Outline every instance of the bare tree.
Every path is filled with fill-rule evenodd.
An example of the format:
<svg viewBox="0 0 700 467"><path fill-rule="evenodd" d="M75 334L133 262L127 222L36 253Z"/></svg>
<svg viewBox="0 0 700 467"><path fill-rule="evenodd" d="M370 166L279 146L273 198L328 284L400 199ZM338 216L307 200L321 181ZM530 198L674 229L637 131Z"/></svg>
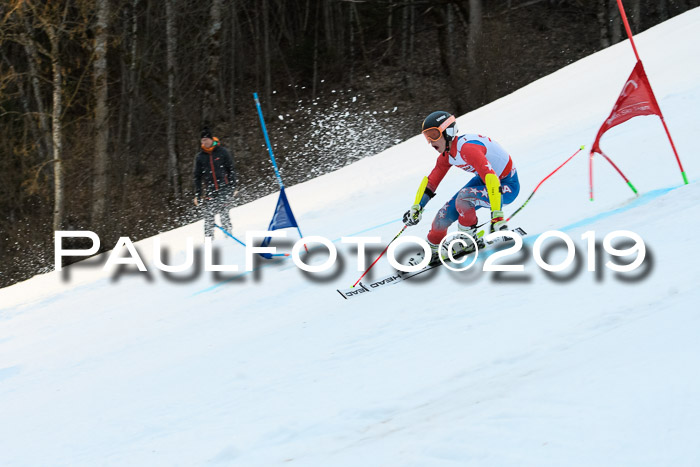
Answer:
<svg viewBox="0 0 700 467"><path fill-rule="evenodd" d="M437 10L438 16L438 26L436 29L437 39L439 46L441 64L449 91L448 96L451 101L451 105L455 112L459 114L465 112L464 99L464 93L460 91L468 86L463 71L463 66L464 60L461 53L458 54L455 39L457 37L456 28L456 22L457 20L454 5L448 4Z"/></svg>
<svg viewBox="0 0 700 467"><path fill-rule="evenodd" d="M640 32L641 24L641 0L632 0L628 2L631 6L630 9L630 13L631 25L633 34L636 34Z"/></svg>
<svg viewBox="0 0 700 467"><path fill-rule="evenodd" d="M64 189L63 182L64 178L62 140L63 139L61 117L63 111L62 96L63 85L62 82L62 73L59 61L59 34L55 25L48 25L47 30L51 45L51 55L53 82L53 100L52 123L52 142L54 182L53 230L61 230L64 218Z"/></svg>
<svg viewBox="0 0 700 467"><path fill-rule="evenodd" d="M238 69L236 61L237 61L237 56L236 52L239 27L237 17L236 2L230 2L231 13L230 14L232 18L230 25L231 32L229 40L230 61L229 72L229 117L230 121L234 121L236 114L236 98L235 87Z"/></svg>
<svg viewBox="0 0 700 467"><path fill-rule="evenodd" d="M138 25L138 16L139 0L132 0L131 17L130 45L129 52L128 88L127 105L126 140L125 145L127 154L125 168L127 178L131 174L134 145L134 133L137 95L139 87L137 73L139 32ZM125 183L123 189L126 190L128 185Z"/></svg>
<svg viewBox="0 0 700 467"><path fill-rule="evenodd" d="M365 43L366 45L363 29L363 27L356 3L357 2L351 2L351 10L353 14L349 17L352 25L353 20L356 25L358 36L359 36L360 48L364 65L368 65L369 63L368 53Z"/></svg>
<svg viewBox="0 0 700 467"><path fill-rule="evenodd" d="M666 0L657 0L658 5L658 9L661 22L666 21L670 16L669 12L668 1Z"/></svg>
<svg viewBox="0 0 700 467"><path fill-rule="evenodd" d="M60 43L61 37L60 30L57 25L64 22L68 9L66 5L61 16L59 10L53 5L40 10L31 6L31 15L40 22L49 39L50 47L48 54L51 60L52 104L52 115L50 160L53 166L54 195L52 223L54 230L60 230L63 224L65 212L64 193L63 138L62 115L64 111L63 102L63 78L60 60ZM40 76L38 68L40 60L37 50L37 43L33 40L32 28L25 13L22 19L25 30L22 37L29 59L29 66L35 97L40 113L40 124L43 131L47 126L40 84ZM24 13L28 12L23 9Z"/></svg>
<svg viewBox="0 0 700 467"><path fill-rule="evenodd" d="M264 104L268 112L271 108L272 96L272 82L271 78L272 74L271 67L270 44L270 31L269 18L270 14L269 7L269 0L262 0L262 5L261 12L263 19L263 52L265 83L265 93L266 99Z"/></svg>
<svg viewBox="0 0 700 467"><path fill-rule="evenodd" d="M386 23L386 38L387 46L383 56L387 56L391 54L393 50L394 40L393 26L394 10L395 6L393 0L389 0L388 11Z"/></svg>
<svg viewBox="0 0 700 467"><path fill-rule="evenodd" d="M609 24L610 38L611 44L615 44L621 41L623 37L622 32L622 25L621 14L616 0L609 0L609 6L608 4L609 12Z"/></svg>
<svg viewBox="0 0 700 467"><path fill-rule="evenodd" d="M608 15L608 0L598 0L597 7L596 15L599 29L599 39L601 48L608 48L611 44L609 36L608 23L609 16Z"/></svg>
<svg viewBox="0 0 700 467"><path fill-rule="evenodd" d="M211 123L220 116L220 108L217 97L217 91L220 85L219 81L220 43L220 34L222 27L222 0L212 0L211 4L208 43L209 41L207 71L203 115L203 120L208 123Z"/></svg>
<svg viewBox="0 0 700 467"><path fill-rule="evenodd" d="M403 75L402 80L408 92L409 97L413 97L413 82L412 75L409 71L410 63L413 57L412 42L414 31L414 14L415 6L411 4L402 6L402 25L401 48L401 66L403 70ZM352 20L350 20L350 26L352 32Z"/></svg>
<svg viewBox="0 0 700 467"><path fill-rule="evenodd" d="M319 23L319 8L317 5L316 14L316 19L314 22L313 62L312 90L312 99L315 99L317 92L318 71L319 63Z"/></svg>
<svg viewBox="0 0 700 467"><path fill-rule="evenodd" d="M621 14L616 0L599 0L597 7L597 17L600 30L600 47L605 48L620 42L623 39Z"/></svg>
<svg viewBox="0 0 700 467"><path fill-rule="evenodd" d="M470 103L470 108L475 108L483 103L484 93L484 71L483 67L479 65L477 58L481 50L483 31L483 9L482 0L469 0L469 22L467 40L467 67L469 78L469 87L472 91L469 96L476 101Z"/></svg>
<svg viewBox="0 0 700 467"><path fill-rule="evenodd" d="M166 0L166 26L167 60L168 98L167 112L168 120L167 126L168 168L168 178L175 198L180 197L180 191L177 160L177 155L175 146L176 136L175 105L175 92L176 58L175 53L177 46L177 39L174 16L174 0Z"/></svg>
<svg viewBox="0 0 700 467"><path fill-rule="evenodd" d="M8 69L8 73L4 76L0 76L0 81L9 80L17 80L17 89L19 98L24 114L24 120L29 128L29 132L33 141L37 141L38 145L37 149L39 153L37 160L43 164L51 160L48 155L51 151L46 149L45 144L45 133L38 128L31 105L30 98L25 91L23 83L18 78L19 75L14 66L8 57L5 50L0 47L0 53L2 54L2 58Z"/></svg>
<svg viewBox="0 0 700 467"><path fill-rule="evenodd" d="M109 128L108 119L109 111L107 103L108 91L107 47L108 39L108 22L110 11L110 0L97 0L97 18L95 28L93 81L95 102L94 120L95 134L95 145L93 178L92 223L100 229L104 226L107 205Z"/></svg>
<svg viewBox="0 0 700 467"><path fill-rule="evenodd" d="M27 16L26 5L23 3L21 19L24 29L20 36L28 58L29 74L31 83L31 87L38 112L37 113L39 124L42 134L39 140L41 142L40 146L44 152L43 160L49 160L53 158L51 151L51 144L46 141L51 133L49 129L48 113L46 111L44 104L44 99L41 89L41 75L38 68L41 61L33 35L33 29ZM32 15L36 14L32 11Z"/></svg>

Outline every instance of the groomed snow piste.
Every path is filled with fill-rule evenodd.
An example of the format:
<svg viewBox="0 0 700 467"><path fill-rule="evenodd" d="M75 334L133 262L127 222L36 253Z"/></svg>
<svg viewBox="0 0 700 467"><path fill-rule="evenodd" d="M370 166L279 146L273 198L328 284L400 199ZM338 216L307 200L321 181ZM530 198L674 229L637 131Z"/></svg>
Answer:
<svg viewBox="0 0 700 467"><path fill-rule="evenodd" d="M335 290L351 286L359 276L354 248L339 241L344 236L381 236L383 244L367 253L370 261L401 228L400 216L412 203L419 181L432 168L436 154L420 135L379 154L287 190L302 233L335 240L341 261L327 273L305 274L288 259L258 263L257 271L215 274L201 269L202 222L159 235L171 265L185 260L186 237L195 238L197 268L166 275L152 266L153 238L136 243L149 272L130 267L103 271L104 255L0 290L0 465L75 465L390 466L700 466L700 276L698 243L700 180L697 134L700 123L700 9L694 9L637 36L635 41L691 183L685 186L658 117L638 117L607 132L601 146L641 192L637 198L601 156L595 159L595 202L588 200L588 152L582 153L546 182L511 223L528 231L524 250L506 261L525 265L522 272L496 274L475 268L459 274L440 268L434 273L345 301ZM490 135L510 151L520 175L522 193L506 214L520 206L538 183L582 145L589 147L636 62L627 40L565 68L458 120L461 131ZM610 256L602 250L594 273L587 270L586 232L593 231L598 242L617 229L634 232L643 238L647 256L638 271L617 274L604 265ZM577 248L574 265L562 272L547 274L533 261L534 240L550 229L570 235ZM276 194L232 210L235 236L267 228L276 200ZM448 174L420 224L405 233L424 237L435 212L469 177L457 169ZM220 236L214 241L219 263L245 266L243 246ZM392 270L383 258L370 276L376 278ZM565 250L558 246L547 258L552 265L564 259ZM323 263L328 255L315 252L308 262ZM289 229L287 251L298 236Z"/></svg>

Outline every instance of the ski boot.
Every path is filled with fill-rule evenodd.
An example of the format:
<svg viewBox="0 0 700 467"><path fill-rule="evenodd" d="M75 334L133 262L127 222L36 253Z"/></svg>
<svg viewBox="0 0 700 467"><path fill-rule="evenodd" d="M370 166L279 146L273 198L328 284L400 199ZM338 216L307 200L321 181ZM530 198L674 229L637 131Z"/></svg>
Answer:
<svg viewBox="0 0 700 467"><path fill-rule="evenodd" d="M454 235L452 250L452 257L457 258L472 253L478 248L483 248L484 243L483 239L478 236L476 225L472 226L463 226L458 223L458 233ZM462 240L460 243L457 239Z"/></svg>

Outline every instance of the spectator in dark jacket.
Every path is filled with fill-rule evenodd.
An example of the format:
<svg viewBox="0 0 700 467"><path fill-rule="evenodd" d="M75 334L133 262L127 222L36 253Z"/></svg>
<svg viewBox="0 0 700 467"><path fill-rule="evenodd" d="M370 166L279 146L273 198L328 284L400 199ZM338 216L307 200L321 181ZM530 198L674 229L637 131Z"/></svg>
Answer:
<svg viewBox="0 0 700 467"><path fill-rule="evenodd" d="M214 137L212 131L208 128L204 128L201 133L201 149L195 158L193 175L194 183L194 203L202 212L205 222L205 236L213 237L215 220L215 215L220 214L223 228L231 230L232 224L229 213L232 197L237 194L235 190L236 181L232 157L228 151L220 145L218 138Z"/></svg>

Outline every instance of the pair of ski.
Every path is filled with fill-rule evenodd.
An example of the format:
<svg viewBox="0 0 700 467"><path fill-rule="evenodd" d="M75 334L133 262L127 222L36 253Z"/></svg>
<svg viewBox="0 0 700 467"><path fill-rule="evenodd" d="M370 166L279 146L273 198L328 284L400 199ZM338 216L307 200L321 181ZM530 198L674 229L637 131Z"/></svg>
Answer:
<svg viewBox="0 0 700 467"><path fill-rule="evenodd" d="M441 266L444 262L438 262L429 264L421 269L410 272L397 271L393 274L388 275L372 281L359 282L357 286L342 290L337 288L338 293L345 299L353 298L373 291L379 288L408 280L414 277ZM488 242L478 242L478 252L508 241L506 236L499 236ZM412 265L418 264L423 261L424 255L422 250L408 260L408 263ZM453 256L455 260L474 253L474 249L468 249ZM521 227L508 230L520 236L525 236L526 233ZM451 262L448 258L444 260L447 263ZM482 237L482 231L478 237Z"/></svg>

